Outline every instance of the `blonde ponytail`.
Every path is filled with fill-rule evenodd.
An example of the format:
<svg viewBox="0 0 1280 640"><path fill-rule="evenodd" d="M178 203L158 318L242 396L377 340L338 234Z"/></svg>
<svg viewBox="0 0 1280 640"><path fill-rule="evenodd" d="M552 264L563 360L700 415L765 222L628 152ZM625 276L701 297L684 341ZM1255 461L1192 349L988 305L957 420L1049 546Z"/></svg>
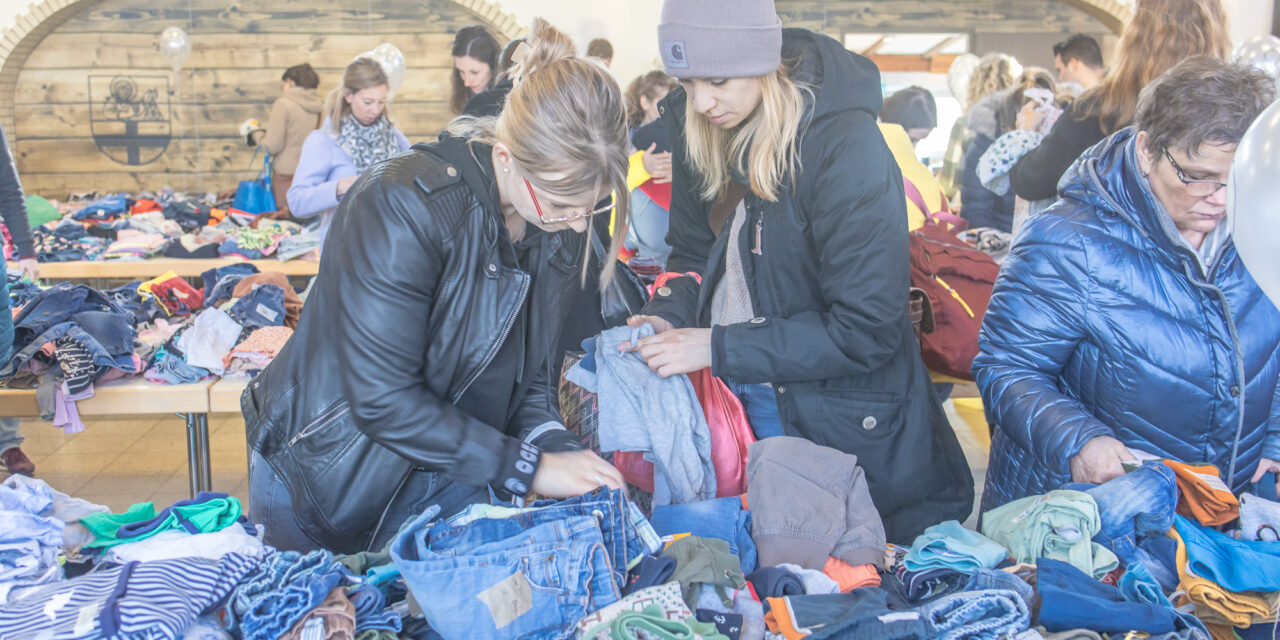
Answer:
<svg viewBox="0 0 1280 640"><path fill-rule="evenodd" d="M619 254L629 220L629 202L626 178L629 165L625 101L618 83L600 62L578 56L573 40L539 17L533 23L528 40L512 57L517 62L511 73L515 84L499 117L458 119L449 125L450 134L488 144L504 143L521 169L530 173L530 181L549 194L570 197L610 190L617 199L608 264ZM605 287L614 275L611 267L603 271L600 286ZM593 233L594 226L589 224L587 233Z"/></svg>

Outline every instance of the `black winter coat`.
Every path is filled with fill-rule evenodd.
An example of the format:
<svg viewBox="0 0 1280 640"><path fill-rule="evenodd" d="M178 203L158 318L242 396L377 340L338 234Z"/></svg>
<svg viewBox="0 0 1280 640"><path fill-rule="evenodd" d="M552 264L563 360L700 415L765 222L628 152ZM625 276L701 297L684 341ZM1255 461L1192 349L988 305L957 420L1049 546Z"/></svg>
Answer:
<svg viewBox="0 0 1280 640"><path fill-rule="evenodd" d="M374 167L356 182L338 208L326 240L320 271L296 332L276 360L253 381L242 398L249 443L287 484L298 523L322 546L340 552L360 551L401 524L383 521L392 504L420 496L446 479L477 487L506 485L503 471L520 455L521 439L541 425L560 422L546 364L560 332L582 259L583 236L567 231L550 235L531 228L541 239L525 258L534 273L520 267L497 204L488 147L444 137ZM523 353L523 369L510 384L471 386L505 343ZM493 403L508 407L504 424L486 424L453 406L465 397L468 404ZM511 331L523 310L527 332Z"/></svg>
<svg viewBox="0 0 1280 640"><path fill-rule="evenodd" d="M1101 129L1099 118L1094 117L1081 120L1074 115L1072 105L1067 105L1049 133L1038 147L1024 156L1015 164L1010 173L1010 182L1013 192L1027 201L1057 199L1059 182L1070 167L1083 152L1107 137Z"/></svg>
<svg viewBox="0 0 1280 640"><path fill-rule="evenodd" d="M1003 195L995 194L983 184L977 174L977 167L982 156L993 143L993 139L982 133L977 133L969 145L964 155L965 165L962 175L960 216L969 222L969 228L990 227L1006 232L1011 232L1016 200L1015 194L1011 191Z"/></svg>
<svg viewBox="0 0 1280 640"><path fill-rule="evenodd" d="M925 527L947 519L964 520L973 508L973 482L966 461L929 380L907 313L908 273L908 236L902 176L876 125L881 102L879 70L867 59L847 51L834 39L805 30L785 29L783 59L800 59L793 77L813 89L800 147L802 168L793 184L788 180L778 203L749 194L744 202L749 216L740 251L757 317L749 322L713 329L713 374L740 383L773 383L785 433L856 455L868 478L870 490L891 541L910 543ZM685 91L676 89L659 108L672 131L673 183L668 271L706 275L701 286L693 276L673 279L645 309L681 327L709 327L711 295L722 277L729 233L714 234L708 223L709 202L699 199L685 152ZM751 251L755 236L760 238L759 255Z"/></svg>

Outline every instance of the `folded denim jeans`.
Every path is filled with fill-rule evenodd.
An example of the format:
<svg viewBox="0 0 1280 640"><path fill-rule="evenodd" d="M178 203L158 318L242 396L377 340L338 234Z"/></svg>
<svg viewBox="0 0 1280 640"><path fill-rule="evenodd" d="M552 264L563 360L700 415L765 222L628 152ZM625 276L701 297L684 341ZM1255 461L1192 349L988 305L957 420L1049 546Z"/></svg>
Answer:
<svg viewBox="0 0 1280 640"><path fill-rule="evenodd" d="M739 557L742 572L746 574L755 571L757 564L756 546L751 536L752 513L742 507L742 500L738 497L727 497L676 505L655 506L650 522L658 535L665 536L686 533L697 537L716 538L728 541L730 552Z"/></svg>
<svg viewBox="0 0 1280 640"><path fill-rule="evenodd" d="M581 618L620 599L619 584L614 579L598 519L592 515L571 515L542 522L518 517L497 519L484 518L458 528L435 520L441 509L433 506L400 531L389 547L393 559L432 628L446 639L563 638Z"/></svg>
<svg viewBox="0 0 1280 640"><path fill-rule="evenodd" d="M965 591L977 591L1000 590L1012 591L1020 596L1030 609L1034 609L1036 598L1035 589L1022 578L1012 573L1002 570L981 569L973 573L965 587Z"/></svg>
<svg viewBox="0 0 1280 640"><path fill-rule="evenodd" d="M1123 565L1141 562L1166 590L1172 590L1177 584L1177 568L1168 563L1165 533L1173 526L1173 519L1178 501L1178 486L1174 470L1159 461L1146 461L1141 468L1100 485L1072 484L1065 488L1082 490L1095 500L1100 514L1101 528L1092 540L1113 551Z"/></svg>
<svg viewBox="0 0 1280 640"><path fill-rule="evenodd" d="M916 610L896 611L885 609L867 612L823 626L811 636L813 640L839 639L908 640L920 639L955 640L994 640L1013 637L1029 628L1030 618L1028 606L1016 592L1002 590L989 590L956 593L937 600Z"/></svg>
<svg viewBox="0 0 1280 640"><path fill-rule="evenodd" d="M639 563L643 556L662 550L662 542L640 510L627 499L624 491L600 488L576 498L558 501L548 500L533 502L523 508L518 508L490 505L473 505L445 522L452 527L459 527L482 518L508 518L520 520L527 527L572 516L591 515L597 519L617 585L625 585L627 571Z"/></svg>

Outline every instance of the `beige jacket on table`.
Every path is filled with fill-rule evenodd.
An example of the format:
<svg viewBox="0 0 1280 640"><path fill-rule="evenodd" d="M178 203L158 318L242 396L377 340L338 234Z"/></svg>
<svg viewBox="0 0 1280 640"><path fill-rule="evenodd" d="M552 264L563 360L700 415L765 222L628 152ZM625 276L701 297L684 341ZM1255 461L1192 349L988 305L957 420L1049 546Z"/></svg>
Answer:
<svg viewBox="0 0 1280 640"><path fill-rule="evenodd" d="M304 89L300 87L291 87L284 92L283 96L275 101L265 128L266 132L260 142L272 156L272 169L276 174L293 175L297 168L303 144L308 135L319 126L323 102L314 89Z"/></svg>

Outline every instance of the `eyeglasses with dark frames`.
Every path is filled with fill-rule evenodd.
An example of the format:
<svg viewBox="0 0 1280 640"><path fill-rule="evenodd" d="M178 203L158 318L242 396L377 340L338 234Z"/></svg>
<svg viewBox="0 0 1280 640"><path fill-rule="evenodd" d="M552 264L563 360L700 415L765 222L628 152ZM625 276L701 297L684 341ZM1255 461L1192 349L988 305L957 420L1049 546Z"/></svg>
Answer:
<svg viewBox="0 0 1280 640"><path fill-rule="evenodd" d="M1194 197L1206 197L1215 193L1219 190L1227 186L1227 184L1209 180L1197 180L1188 178L1185 172L1176 162L1167 149L1165 149L1164 154L1176 173L1177 178L1183 184L1185 189L1188 194Z"/></svg>
<svg viewBox="0 0 1280 640"><path fill-rule="evenodd" d="M598 209L587 212L556 218L545 218L538 199L531 184L528 179L522 177L540 219L545 224L555 224L571 222L584 218L590 218L597 215L611 211L615 208L615 202Z"/></svg>

